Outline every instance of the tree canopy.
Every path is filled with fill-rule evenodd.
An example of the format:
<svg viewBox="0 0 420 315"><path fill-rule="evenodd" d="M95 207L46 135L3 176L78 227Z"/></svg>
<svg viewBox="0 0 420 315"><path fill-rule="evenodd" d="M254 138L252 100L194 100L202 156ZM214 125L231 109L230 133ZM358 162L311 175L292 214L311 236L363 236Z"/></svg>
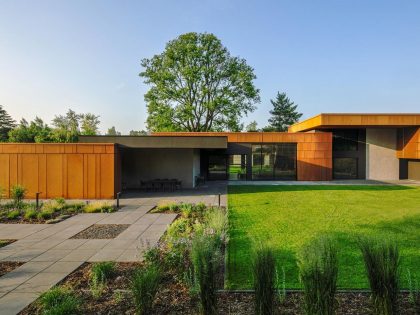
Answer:
<svg viewBox="0 0 420 315"><path fill-rule="evenodd" d="M9 142L24 142L31 143L38 142L36 143L46 142L50 142L53 140L51 136L51 129L48 125L44 123L42 119L37 116L34 120L29 123L23 118L21 120L18 126L9 132Z"/></svg>
<svg viewBox="0 0 420 315"><path fill-rule="evenodd" d="M154 131L216 131L227 130L238 131L243 127L240 121L242 117L255 109L255 103L260 102L259 91L254 85L255 76L253 68L248 65L244 59L232 56L227 49L215 35L206 33L186 33L167 43L165 50L160 54L154 56L150 59L143 59L141 65L145 70L139 74L150 87L145 96L148 112L147 125L149 130Z"/></svg>
<svg viewBox="0 0 420 315"><path fill-rule="evenodd" d="M269 120L269 126L263 129L266 131L287 131L288 127L293 124L297 122L302 115L302 113L299 113L297 110L298 105L293 102L287 97L286 93L282 93L278 92L275 100L270 100L271 104L272 104L274 109L270 110L271 117Z"/></svg>

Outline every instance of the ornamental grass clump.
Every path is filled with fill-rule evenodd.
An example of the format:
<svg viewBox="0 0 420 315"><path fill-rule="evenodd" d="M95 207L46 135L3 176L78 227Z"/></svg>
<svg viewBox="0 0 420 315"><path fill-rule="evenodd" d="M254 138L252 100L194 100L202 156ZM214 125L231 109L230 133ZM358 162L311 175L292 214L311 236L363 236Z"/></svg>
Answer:
<svg viewBox="0 0 420 315"><path fill-rule="evenodd" d="M13 200L16 207L20 208L22 206L22 202L26 195L27 190L26 189L24 186L17 184L18 185L13 185L10 190L10 196Z"/></svg>
<svg viewBox="0 0 420 315"><path fill-rule="evenodd" d="M191 258L193 265L195 280L198 286L200 302L200 312L204 315L212 315L217 313L217 272L220 265L220 252L214 236L210 235L196 235L192 241Z"/></svg>
<svg viewBox="0 0 420 315"><path fill-rule="evenodd" d="M136 270L131 281L131 289L137 314L140 315L150 314L152 309L154 299L159 287L162 277L160 269L153 265L140 269Z"/></svg>
<svg viewBox="0 0 420 315"><path fill-rule="evenodd" d="M274 306L276 295L276 262L274 253L272 248L260 245L255 251L252 263L253 271L253 286L255 293L255 314L260 315L270 315L274 313Z"/></svg>
<svg viewBox="0 0 420 315"><path fill-rule="evenodd" d="M91 202L87 204L84 208L84 212L87 213L108 213L115 212L116 210L114 206L111 203L102 201L98 201L94 202Z"/></svg>
<svg viewBox="0 0 420 315"><path fill-rule="evenodd" d="M91 269L90 278L90 286L92 293L93 297L100 297L105 288L107 281L114 275L115 271L115 262L100 262L94 264Z"/></svg>
<svg viewBox="0 0 420 315"><path fill-rule="evenodd" d="M407 275L406 275L408 286L409 293L408 298L410 303L414 306L416 313L416 314L420 314L420 288L419 283L416 278L412 275L410 269L407 269Z"/></svg>
<svg viewBox="0 0 420 315"><path fill-rule="evenodd" d="M371 291L371 297L375 314L382 315L387 315L396 314L398 310L399 278L399 273L400 259L398 246L394 242L377 238L363 238L359 240L359 244L363 257L366 271Z"/></svg>
<svg viewBox="0 0 420 315"><path fill-rule="evenodd" d="M330 315L335 314L337 304L335 296L337 288L338 264L336 245L329 238L321 238L312 242L302 249L298 262L300 277L301 282L303 286L304 298L304 309L306 314L311 315Z"/></svg>
<svg viewBox="0 0 420 315"><path fill-rule="evenodd" d="M80 301L71 289L64 287L55 287L44 293L40 298L40 303L43 311L42 314L47 315L76 314L80 314Z"/></svg>

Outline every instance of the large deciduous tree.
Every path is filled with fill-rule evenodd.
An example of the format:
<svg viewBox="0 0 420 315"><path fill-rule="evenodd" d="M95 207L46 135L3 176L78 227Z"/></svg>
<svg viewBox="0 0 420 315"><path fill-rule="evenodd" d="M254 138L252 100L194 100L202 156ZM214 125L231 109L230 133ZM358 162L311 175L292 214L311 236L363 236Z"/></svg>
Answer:
<svg viewBox="0 0 420 315"><path fill-rule="evenodd" d="M15 122L12 118L3 107L4 106L0 105L0 142L4 142L8 141L8 133L16 126Z"/></svg>
<svg viewBox="0 0 420 315"><path fill-rule="evenodd" d="M274 108L269 112L272 116L269 120L269 125L264 131L287 131L288 127L298 121L302 114L297 111L297 103L296 105L287 97L286 93L282 93L278 92L275 100L270 100Z"/></svg>
<svg viewBox="0 0 420 315"><path fill-rule="evenodd" d="M206 33L186 33L167 43L165 50L160 54L154 56L150 59L142 59L142 66L145 70L139 74L151 88L145 95L148 112L147 124L149 131L213 131L229 130L236 131L241 129L240 118L255 109L255 103L259 102L259 91L254 85L255 74L252 67L248 66L244 59L231 56L227 49L215 35Z"/></svg>

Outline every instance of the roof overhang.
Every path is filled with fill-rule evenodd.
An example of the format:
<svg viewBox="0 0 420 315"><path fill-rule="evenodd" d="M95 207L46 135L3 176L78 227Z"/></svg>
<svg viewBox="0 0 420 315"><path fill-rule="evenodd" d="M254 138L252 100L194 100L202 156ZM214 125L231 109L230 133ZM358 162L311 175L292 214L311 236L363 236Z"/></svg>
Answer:
<svg viewBox="0 0 420 315"><path fill-rule="evenodd" d="M205 136L197 136L193 137L183 136L79 136L79 142L84 143L95 143L99 142L104 143L114 143L124 147L131 148L186 148L209 149L227 149L227 136L215 136L211 137Z"/></svg>
<svg viewBox="0 0 420 315"><path fill-rule="evenodd" d="M290 126L288 130L290 132L303 132L312 130L323 129L346 128L360 128L373 127L382 128L420 126L420 114L376 114L354 114L332 113L323 113Z"/></svg>

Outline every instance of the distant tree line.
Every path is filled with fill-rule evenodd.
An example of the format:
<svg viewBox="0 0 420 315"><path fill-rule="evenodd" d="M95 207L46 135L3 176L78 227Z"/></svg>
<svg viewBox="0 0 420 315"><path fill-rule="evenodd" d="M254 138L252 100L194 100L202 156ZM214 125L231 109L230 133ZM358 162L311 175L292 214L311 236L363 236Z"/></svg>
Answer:
<svg viewBox="0 0 420 315"><path fill-rule="evenodd" d="M62 143L77 142L80 135L100 135L99 129L100 121L100 116L90 113L77 113L70 108L64 115L56 115L49 126L39 117L35 117L33 121L28 121L23 117L18 124L0 104L0 142L35 143ZM114 125L108 129L106 135L121 136L121 132L117 131ZM143 130L131 130L128 134L132 136L145 135L148 133Z"/></svg>

